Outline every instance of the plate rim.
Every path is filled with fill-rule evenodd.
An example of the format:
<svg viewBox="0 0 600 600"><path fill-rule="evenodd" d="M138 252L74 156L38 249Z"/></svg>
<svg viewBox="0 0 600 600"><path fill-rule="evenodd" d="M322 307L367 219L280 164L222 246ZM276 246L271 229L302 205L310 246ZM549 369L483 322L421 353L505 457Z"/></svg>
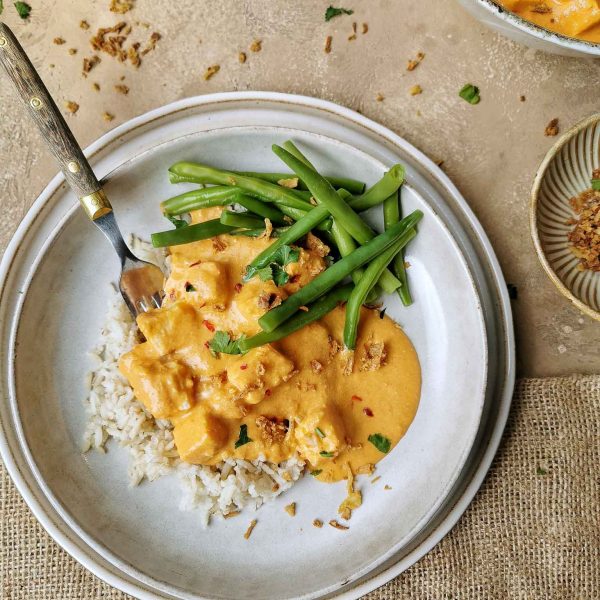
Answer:
<svg viewBox="0 0 600 600"><path fill-rule="evenodd" d="M366 575L364 581L353 582L351 589L323 592L338 597L355 598L387 582L423 556L449 532L469 504L484 479L501 437L507 417L515 379L514 340L511 309L506 288L497 282L505 282L499 264L485 232L456 187L440 169L418 149L387 128L349 109L328 101L304 96L272 92L226 92L182 99L155 109L123 123L88 146L85 153L89 157L94 156L124 134L131 134L137 129L161 118L198 106L238 101L274 102L330 112L366 129L410 153L416 162L443 185L456 201L483 248L487 265L491 270L500 301L496 303L496 311L502 317L503 329L497 337L506 351L506 370L498 380L503 382L501 406L494 422L494 431L469 484L465 486L458 501L449 509L441 522L417 547L374 576ZM161 598L154 592L137 585L105 568L92 558L80 552L80 548L69 539L69 535L57 526L39 503L13 458L3 426L0 422L0 454L15 485L40 523L59 545L91 572L115 587L138 597ZM59 173L50 182L34 202L9 243L0 264L0 300L4 294L4 285L14 258L34 221L65 180Z"/></svg>

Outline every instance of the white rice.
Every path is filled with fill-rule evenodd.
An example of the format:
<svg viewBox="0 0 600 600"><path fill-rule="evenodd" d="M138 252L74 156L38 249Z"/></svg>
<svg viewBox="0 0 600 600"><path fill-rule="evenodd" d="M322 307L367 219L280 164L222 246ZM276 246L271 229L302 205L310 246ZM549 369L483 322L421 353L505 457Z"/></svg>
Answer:
<svg viewBox="0 0 600 600"><path fill-rule="evenodd" d="M105 453L107 442L112 438L128 451L130 458L128 473L131 486L137 486L145 479L151 482L164 475L177 474L182 492L180 506L181 510L198 510L202 524L207 525L212 515L224 515L249 507L256 509L266 501L274 498L292 486L302 475L304 463L296 457L278 465L260 460L250 461L229 459L213 467L191 465L180 460L175 446L170 422L153 418L135 397L132 388L118 370L118 359L137 343L137 327L118 292L114 289L99 343L89 354L94 364L88 379L90 392L85 404L89 417L84 436L84 452L93 448ZM133 247L138 256L157 262L158 257L151 252L146 244L134 240Z"/></svg>

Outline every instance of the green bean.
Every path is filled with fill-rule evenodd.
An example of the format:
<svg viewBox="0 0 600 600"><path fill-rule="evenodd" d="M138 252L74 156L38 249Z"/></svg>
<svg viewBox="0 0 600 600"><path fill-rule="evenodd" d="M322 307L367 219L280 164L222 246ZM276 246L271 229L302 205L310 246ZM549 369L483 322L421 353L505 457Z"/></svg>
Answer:
<svg viewBox="0 0 600 600"><path fill-rule="evenodd" d="M151 236L152 245L155 247L162 247L179 245L210 238L231 231L234 227L223 225L218 218L209 221L187 226L177 229L154 233Z"/></svg>
<svg viewBox="0 0 600 600"><path fill-rule="evenodd" d="M376 183L363 194L359 196L355 196L350 203L351 207L355 210L360 212L382 203L387 198L397 191L403 183L405 178L405 168L400 164L396 164L389 169L377 183Z"/></svg>
<svg viewBox="0 0 600 600"><path fill-rule="evenodd" d="M281 212L295 221L297 221L304 217L310 211L306 211L294 208L282 206L280 204L279 208ZM332 226L332 219L328 218L326 213L325 216L321 223L316 226L316 229L323 231L330 231Z"/></svg>
<svg viewBox="0 0 600 600"><path fill-rule="evenodd" d="M252 229L236 229L229 232L229 235L235 236L254 237L259 237L264 234L266 228L262 228ZM290 228L288 227L282 227L280 228L273 228L271 234L271 238L278 238Z"/></svg>
<svg viewBox="0 0 600 600"><path fill-rule="evenodd" d="M285 222L283 213L276 208L253 197L241 193L236 195L234 201L245 208L249 211L264 218L268 218L273 224L284 224Z"/></svg>
<svg viewBox="0 0 600 600"><path fill-rule="evenodd" d="M366 269L361 279L350 295L346 309L344 332L343 336L345 348L355 350L361 308L371 290L376 284L383 271L392 260L401 250L416 234L415 229L410 229L406 234L404 239L395 243L375 257Z"/></svg>
<svg viewBox="0 0 600 600"><path fill-rule="evenodd" d="M348 233L348 232L342 228L334 218L331 232L339 251L341 257L347 256L356 249L357 245L353 238ZM359 281L362 275L363 269L359 268L351 273L352 278L355 284Z"/></svg>
<svg viewBox="0 0 600 600"><path fill-rule="evenodd" d="M277 156L283 160L298 176L303 178L317 202L321 203L335 218L339 226L345 230L362 245L375 237L375 233L355 212L320 174L279 146L274 145L273 150ZM391 293L400 287L401 283L387 268L381 276L381 285L386 293Z"/></svg>
<svg viewBox="0 0 600 600"><path fill-rule="evenodd" d="M239 187L251 195L256 195L265 200L279 204L310 211L311 206L309 202L303 199L303 192L297 192L269 182L210 167L202 164L186 162L178 162L170 167L169 171L183 177L202 183L208 183L218 185L226 185Z"/></svg>
<svg viewBox="0 0 600 600"><path fill-rule="evenodd" d="M293 315L300 307L309 304L327 292L358 268L370 261L396 243L406 244L414 234L410 231L422 218L423 212L416 210L400 222L394 225L387 231L376 237L347 256L342 258L294 294L289 297L279 306L271 310L259 319L259 324L264 331L270 332Z"/></svg>
<svg viewBox="0 0 600 600"><path fill-rule="evenodd" d="M273 144L273 151L280 158L304 181L317 201L322 204L343 227L360 243L365 243L375 235L368 226L338 194L328 182L318 173L284 149Z"/></svg>
<svg viewBox="0 0 600 600"><path fill-rule="evenodd" d="M264 220L257 216L249 213L242 212L222 211L220 218L220 222L224 225L237 228L255 229L265 225Z"/></svg>
<svg viewBox="0 0 600 600"><path fill-rule="evenodd" d="M345 189L351 193L359 195L363 193L365 189L364 182L349 178L333 176L324 176L330 182L333 187ZM292 173L265 173L257 172L233 171L237 174L264 180L276 184L280 181L294 178L297 176ZM306 185L303 181L299 179L298 186L295 190L307 190Z"/></svg>
<svg viewBox="0 0 600 600"><path fill-rule="evenodd" d="M392 271L401 282L402 286L397 291L398 294L404 306L410 306L412 302L404 260L404 251L400 251L394 258L391 263ZM401 216L401 203L398 190L387 199L386 199L383 206L384 220L384 226L386 230L392 225L400 220Z"/></svg>
<svg viewBox="0 0 600 600"><path fill-rule="evenodd" d="M282 144L282 147L293 156L308 167L315 171L317 170L310 161L296 146L291 140L288 140Z"/></svg>
<svg viewBox="0 0 600 600"><path fill-rule="evenodd" d="M262 332L249 338L240 341L239 346L242 353L252 349L266 344L275 342L286 337L309 324L320 319L334 309L340 302L344 302L350 296L353 286L350 284L336 288L309 306L309 311L300 311L290 319L272 331L270 332Z"/></svg>
<svg viewBox="0 0 600 600"><path fill-rule="evenodd" d="M199 209L226 205L232 203L232 199L236 194L243 193L240 188L224 186L212 186L212 187L197 189L185 193L168 199L161 203L161 210L166 214L175 216Z"/></svg>

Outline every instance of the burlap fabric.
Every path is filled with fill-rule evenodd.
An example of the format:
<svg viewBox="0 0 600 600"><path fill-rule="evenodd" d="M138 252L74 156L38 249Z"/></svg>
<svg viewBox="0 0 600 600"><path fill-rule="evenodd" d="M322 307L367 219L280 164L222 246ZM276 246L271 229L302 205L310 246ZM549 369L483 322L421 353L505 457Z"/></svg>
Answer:
<svg viewBox="0 0 600 600"><path fill-rule="evenodd" d="M600 376L559 379L532 379L519 381L504 441L490 473L475 500L453 531L431 552L403 575L367 596L368 600L407 598L430 599L497 599L512 598L540 600L600 599ZM1 554L2 598L8 600L60 600L99 599L122 600L128 597L95 578L55 545L34 519L2 469L0 494L1 510Z"/></svg>

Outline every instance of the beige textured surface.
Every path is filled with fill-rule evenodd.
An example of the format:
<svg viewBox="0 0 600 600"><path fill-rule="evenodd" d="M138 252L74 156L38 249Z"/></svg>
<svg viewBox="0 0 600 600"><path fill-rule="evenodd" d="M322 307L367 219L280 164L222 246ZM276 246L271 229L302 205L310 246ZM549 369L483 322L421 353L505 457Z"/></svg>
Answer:
<svg viewBox="0 0 600 600"><path fill-rule="evenodd" d="M600 597L600 487L600 376L574 378L522 380L518 385L504 441L489 475L473 503L450 534L432 551L403 575L367 596L367 600L418 599L503 600L507 598L534 600L591 600ZM0 558L3 598L7 600L94 600L99 599L124 600L129 597L105 585L81 567L54 543L37 523L3 471L0 480Z"/></svg>
<svg viewBox="0 0 600 600"><path fill-rule="evenodd" d="M164 36L155 52L149 55L138 72L106 56L87 80L80 75L82 57L89 54L88 35L77 26L83 17L95 28L115 23L119 18L107 10L110 0L34 0L30 22L20 23L8 1L3 16L16 31L61 107L67 99L80 103L81 109L68 119L82 145L87 145L110 127L157 106L187 96L227 90L277 90L321 97L354 108L390 127L435 159L443 159L446 171L458 185L487 230L509 282L517 284L520 296L515 305L521 376L539 376L598 371L600 364L597 342L600 327L565 301L544 274L532 250L527 221L528 197L535 170L553 140L542 133L550 118L559 117L563 130L598 109L597 83L600 78L600 61L560 58L531 52L481 27L451 0L345 0L356 15L323 22L326 0L179 0L175 2L137 0L137 8L124 18L146 21ZM0 196L3 208L0 230L0 249L4 247L24 212L57 170L6 81L0 78ZM483 102L474 108L457 97L457 92L466 81L480 86ZM370 32L348 42L352 21L368 22ZM406 62L422 49L427 57L413 73L406 72ZM128 96L119 95L113 88L123 74L130 89ZM217 64L222 68L208 83L202 76L207 66ZM257 54L247 51L255 37L263 40L263 51ZM326 35L334 36L332 54L322 52ZM415 84L423 86L423 94L412 97L408 90ZM117 116L110 125L101 118L106 109ZM237 55L243 49L249 54L246 64L239 64ZM63 47L51 44L56 35L67 40ZM101 93L91 90L93 80L102 84ZM70 47L79 49L75 57L67 54ZM384 102L375 102L378 92L385 96ZM146 37L149 32L139 27L135 29Z"/></svg>

